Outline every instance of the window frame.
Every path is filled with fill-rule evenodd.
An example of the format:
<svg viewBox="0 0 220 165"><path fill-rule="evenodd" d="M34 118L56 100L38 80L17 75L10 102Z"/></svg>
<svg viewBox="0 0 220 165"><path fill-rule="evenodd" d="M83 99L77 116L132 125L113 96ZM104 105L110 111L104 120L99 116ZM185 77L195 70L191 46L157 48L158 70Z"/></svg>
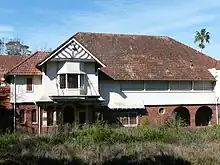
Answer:
<svg viewBox="0 0 220 165"><path fill-rule="evenodd" d="M176 80L174 81L170 81L169 84L169 90L173 92L174 91L192 91L193 87L193 82L191 81L182 81ZM188 89L184 88L186 89L182 88L180 88L184 85L182 84L187 82L191 83L190 84L190 88ZM178 84L178 89L171 88L172 85L171 84L175 82L179 83Z"/></svg>
<svg viewBox="0 0 220 165"><path fill-rule="evenodd" d="M86 78L85 74L79 73L67 73L63 74L59 74L59 88L62 89L74 90L75 89L84 89L85 85L85 76ZM70 88L68 84L69 84L68 81L68 75L77 75L77 87ZM63 88L61 85L61 76L63 76L64 74L65 79L65 83Z"/></svg>
<svg viewBox="0 0 220 165"><path fill-rule="evenodd" d="M125 92L130 91L144 91L145 89L145 82L143 81L138 81L140 80L136 81L130 81L124 80L126 81L121 81L120 84L120 90L123 91L127 91ZM135 88L130 88L133 87Z"/></svg>
<svg viewBox="0 0 220 165"><path fill-rule="evenodd" d="M214 91L216 83L215 81L194 81L193 84L193 90L196 91ZM195 83L197 82L202 83L202 89L195 89ZM207 83L207 82L211 83L212 87L212 89L208 89L206 88L205 90L205 83Z"/></svg>
<svg viewBox="0 0 220 165"><path fill-rule="evenodd" d="M147 80L149 81L145 81L145 85L144 90L148 92L157 91L163 91L161 92L165 91L168 91L169 89L169 81L165 80L162 81L158 80ZM166 90L165 88L161 89L163 88L158 88L159 86L157 86L158 84L162 83L160 84L165 83L162 85L166 85ZM156 85L155 86L153 89L152 86L150 87L152 88L149 88L152 84ZM156 89L155 87L156 87L158 87Z"/></svg>
<svg viewBox="0 0 220 165"><path fill-rule="evenodd" d="M32 109L31 114L31 118L32 124L37 124L38 122L38 113L37 109L36 109ZM33 113L34 110L36 111L36 121L33 121L33 115L32 117Z"/></svg>
<svg viewBox="0 0 220 165"><path fill-rule="evenodd" d="M19 123L20 125L24 125L26 122L26 113L25 109L21 109L20 111L19 109ZM23 122L21 122L21 111L25 112L24 113L23 120Z"/></svg>
<svg viewBox="0 0 220 165"><path fill-rule="evenodd" d="M34 77L26 77L26 92L29 92L27 93L32 92L34 91L33 78ZM28 79L31 79L31 81L33 83L29 84L28 83ZM31 85L31 90L28 89L29 85Z"/></svg>
<svg viewBox="0 0 220 165"><path fill-rule="evenodd" d="M120 114L119 119L119 120L124 127L134 127L138 126L139 122L139 117L137 112L123 112L123 114L128 114L126 115L121 116ZM134 113L136 117L135 116L136 122L135 124L131 124L131 119L129 118L133 117L129 114ZM128 124L123 124L123 122L122 122L124 119L125 117L128 122Z"/></svg>

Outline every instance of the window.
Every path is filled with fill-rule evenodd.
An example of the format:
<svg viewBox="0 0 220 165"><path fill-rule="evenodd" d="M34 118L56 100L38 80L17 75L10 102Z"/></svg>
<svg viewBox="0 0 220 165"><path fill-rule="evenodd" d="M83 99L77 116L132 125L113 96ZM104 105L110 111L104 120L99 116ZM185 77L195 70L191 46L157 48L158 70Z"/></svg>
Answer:
<svg viewBox="0 0 220 165"><path fill-rule="evenodd" d="M144 81L121 81L121 90L124 91L143 91L144 89Z"/></svg>
<svg viewBox="0 0 220 165"><path fill-rule="evenodd" d="M29 91L33 91L33 85L32 78L30 77L26 79L26 85L27 83L26 90Z"/></svg>
<svg viewBox="0 0 220 165"><path fill-rule="evenodd" d="M37 123L37 110L35 109L33 109L31 113L32 119L32 123Z"/></svg>
<svg viewBox="0 0 220 165"><path fill-rule="evenodd" d="M169 84L169 82L167 81L146 81L146 90L150 91L154 91L157 90L155 91L160 90L168 90Z"/></svg>
<svg viewBox="0 0 220 165"><path fill-rule="evenodd" d="M165 109L163 108L159 108L158 113L159 111L159 114L163 115L165 113Z"/></svg>
<svg viewBox="0 0 220 165"><path fill-rule="evenodd" d="M80 75L80 87L84 87L84 82L85 76L84 75Z"/></svg>
<svg viewBox="0 0 220 165"><path fill-rule="evenodd" d="M122 125L127 126L136 126L138 123L137 113L135 112L124 112L123 114L122 112L119 118L119 119L122 124Z"/></svg>
<svg viewBox="0 0 220 165"><path fill-rule="evenodd" d="M190 81L170 81L170 90L192 90L192 82Z"/></svg>
<svg viewBox="0 0 220 165"><path fill-rule="evenodd" d="M60 76L60 88L62 89L66 88L66 76L67 75L63 74L61 75Z"/></svg>
<svg viewBox="0 0 220 165"><path fill-rule="evenodd" d="M47 113L47 126L53 126L54 122L53 124L54 118L54 111L52 110L48 110Z"/></svg>
<svg viewBox="0 0 220 165"><path fill-rule="evenodd" d="M78 75L76 74L68 74L67 77L67 88L78 88Z"/></svg>
<svg viewBox="0 0 220 165"><path fill-rule="evenodd" d="M20 110L19 115L19 120L20 124L24 124L25 122L25 110Z"/></svg>
<svg viewBox="0 0 220 165"><path fill-rule="evenodd" d="M67 89L72 89L76 88L83 87L84 83L84 78L86 77L82 74L60 74L60 88L62 89L69 88Z"/></svg>
<svg viewBox="0 0 220 165"><path fill-rule="evenodd" d="M208 90L212 91L214 88L214 82L210 81L196 81L195 80L193 89L196 90Z"/></svg>

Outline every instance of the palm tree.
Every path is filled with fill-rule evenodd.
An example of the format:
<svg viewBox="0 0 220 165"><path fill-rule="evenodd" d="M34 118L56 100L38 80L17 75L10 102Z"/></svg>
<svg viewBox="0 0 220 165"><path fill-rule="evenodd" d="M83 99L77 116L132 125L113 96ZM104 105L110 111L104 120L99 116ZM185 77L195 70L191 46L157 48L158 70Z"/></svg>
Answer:
<svg viewBox="0 0 220 165"><path fill-rule="evenodd" d="M201 31L196 31L196 33L194 43L198 43L198 47L201 49L201 53L204 48L205 48L205 44L208 43L209 43L210 37L210 33L206 31L205 27L204 29L199 30Z"/></svg>

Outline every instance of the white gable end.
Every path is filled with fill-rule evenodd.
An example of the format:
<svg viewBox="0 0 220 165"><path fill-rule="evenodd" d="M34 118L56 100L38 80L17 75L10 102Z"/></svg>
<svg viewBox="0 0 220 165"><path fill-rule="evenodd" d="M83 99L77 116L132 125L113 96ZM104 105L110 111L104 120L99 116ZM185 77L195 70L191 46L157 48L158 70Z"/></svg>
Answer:
<svg viewBox="0 0 220 165"><path fill-rule="evenodd" d="M92 56L77 43L74 41L71 42L64 47L59 52L58 51L54 57L56 59L73 59L90 60L94 60Z"/></svg>
<svg viewBox="0 0 220 165"><path fill-rule="evenodd" d="M70 39L72 40L67 41L61 46L56 49L51 53L49 57L42 61L39 65L40 66L42 65L49 60L63 60L67 59L80 60L95 61L102 65L104 67L106 67L105 64L104 64L98 59L90 52L79 42L74 38Z"/></svg>

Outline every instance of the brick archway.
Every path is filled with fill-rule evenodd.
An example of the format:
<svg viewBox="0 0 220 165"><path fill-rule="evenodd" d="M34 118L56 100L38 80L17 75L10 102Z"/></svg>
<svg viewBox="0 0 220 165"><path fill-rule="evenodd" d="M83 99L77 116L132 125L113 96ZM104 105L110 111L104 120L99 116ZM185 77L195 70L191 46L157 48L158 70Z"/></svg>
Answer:
<svg viewBox="0 0 220 165"><path fill-rule="evenodd" d="M203 106L201 107L196 111L195 118L195 122L196 126L208 126L212 118L212 115L213 113L211 108L207 106Z"/></svg>
<svg viewBox="0 0 220 165"><path fill-rule="evenodd" d="M179 119L183 121L185 126L190 126L190 114L188 109L184 107L178 107L173 110L173 114L176 120L177 119L178 120Z"/></svg>

